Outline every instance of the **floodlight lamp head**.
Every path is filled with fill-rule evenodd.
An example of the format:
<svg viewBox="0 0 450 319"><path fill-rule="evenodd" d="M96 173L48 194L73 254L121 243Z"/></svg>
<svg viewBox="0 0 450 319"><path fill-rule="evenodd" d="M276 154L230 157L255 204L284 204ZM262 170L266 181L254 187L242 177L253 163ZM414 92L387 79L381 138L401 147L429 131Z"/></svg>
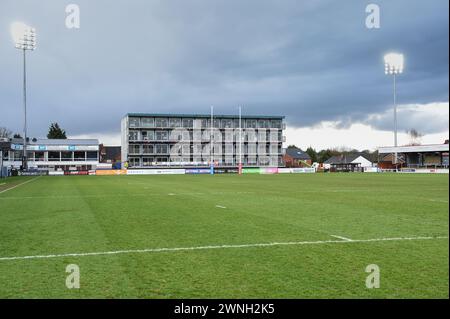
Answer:
<svg viewBox="0 0 450 319"><path fill-rule="evenodd" d="M11 25L11 32L14 43L17 49L28 50L34 50L36 47L36 32L35 28L33 28L23 23L19 22L16 22Z"/></svg>
<svg viewBox="0 0 450 319"><path fill-rule="evenodd" d="M385 70L385 74L391 74L389 75L395 74L399 74L403 73L404 65L404 58L403 54L393 53L389 53L384 56Z"/></svg>

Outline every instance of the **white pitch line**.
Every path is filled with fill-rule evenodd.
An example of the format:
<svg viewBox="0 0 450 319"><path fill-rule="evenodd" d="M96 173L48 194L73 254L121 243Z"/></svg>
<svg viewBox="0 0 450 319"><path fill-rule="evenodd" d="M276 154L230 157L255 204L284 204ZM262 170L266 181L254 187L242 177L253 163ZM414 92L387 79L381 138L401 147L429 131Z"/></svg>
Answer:
<svg viewBox="0 0 450 319"><path fill-rule="evenodd" d="M124 254L141 253L175 252L180 251L210 250L217 249L248 248L265 247L297 245L308 245L331 244L340 244L363 243L393 241L402 241L425 240L448 239L448 236L439 236L437 237L406 237L384 238L364 239L348 241L336 240L314 241L283 242L261 243L251 244L229 245L196 246L192 247L162 248L137 249L131 250L123 250L99 252L77 253L56 254L46 255L23 256L9 257L0 257L0 261L22 260L29 259L62 258L60 257L75 257L92 256Z"/></svg>
<svg viewBox="0 0 450 319"><path fill-rule="evenodd" d="M345 241L353 241L352 239L341 236L333 235L329 235L335 238L341 239Z"/></svg>
<svg viewBox="0 0 450 319"><path fill-rule="evenodd" d="M444 200L434 199L428 199L428 201L435 202L444 203L448 203L448 200Z"/></svg>
<svg viewBox="0 0 450 319"><path fill-rule="evenodd" d="M23 185L35 180L41 176L38 176L34 178L26 181L22 183L21 183L9 188L2 191L0 191L0 194L4 193L8 191Z"/></svg>
<svg viewBox="0 0 450 319"><path fill-rule="evenodd" d="M225 206L217 205L216 206L217 208L226 209L226 207Z"/></svg>

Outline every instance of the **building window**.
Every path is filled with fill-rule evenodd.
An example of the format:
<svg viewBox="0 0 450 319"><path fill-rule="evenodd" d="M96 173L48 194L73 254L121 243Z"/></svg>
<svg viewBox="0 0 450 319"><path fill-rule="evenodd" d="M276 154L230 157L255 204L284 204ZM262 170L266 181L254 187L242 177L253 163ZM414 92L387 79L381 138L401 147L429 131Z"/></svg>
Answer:
<svg viewBox="0 0 450 319"><path fill-rule="evenodd" d="M282 127L282 121L280 120L272 120L271 123L271 128L281 129Z"/></svg>
<svg viewBox="0 0 450 319"><path fill-rule="evenodd" d="M154 138L154 131L142 131L140 132L141 138L141 140L146 141L155 139ZM133 136L133 140L139 140L139 134L136 135L138 136ZM137 131L136 133L138 133Z"/></svg>
<svg viewBox="0 0 450 319"><path fill-rule="evenodd" d="M98 160L98 153L95 151L88 151L87 154L87 160L90 161L94 161Z"/></svg>
<svg viewBox="0 0 450 319"><path fill-rule="evenodd" d="M246 120L246 128L257 128L257 121L255 120Z"/></svg>
<svg viewBox="0 0 450 319"><path fill-rule="evenodd" d="M43 152L35 152L34 155L34 160L37 161L44 161L45 159L45 153ZM63 152L62 154L64 154L63 156L67 153L70 155L69 159L72 160L72 152ZM67 158L65 157L63 157L63 158Z"/></svg>
<svg viewBox="0 0 450 319"><path fill-rule="evenodd" d="M168 131L157 131L155 132L156 134L156 140L159 141L167 141L168 139Z"/></svg>
<svg viewBox="0 0 450 319"><path fill-rule="evenodd" d="M153 161L153 157L145 157L141 160L143 161L143 166L151 166Z"/></svg>
<svg viewBox="0 0 450 319"><path fill-rule="evenodd" d="M74 153L74 160L77 161L84 161L85 159L85 155L86 155L84 151L77 151L75 152ZM50 155L50 152L49 153Z"/></svg>
<svg viewBox="0 0 450 319"><path fill-rule="evenodd" d="M129 134L129 141L137 141L139 137L139 132L137 131L130 131Z"/></svg>
<svg viewBox="0 0 450 319"><path fill-rule="evenodd" d="M225 155L233 155L234 153L234 149L233 144L225 144Z"/></svg>
<svg viewBox="0 0 450 319"><path fill-rule="evenodd" d="M60 159L60 152L48 152L48 160L51 161L59 161ZM83 153L83 160L84 158L84 151Z"/></svg>
<svg viewBox="0 0 450 319"><path fill-rule="evenodd" d="M143 145L143 153L146 154L153 154L154 152L154 146L152 145Z"/></svg>
<svg viewBox="0 0 450 319"><path fill-rule="evenodd" d="M166 118L156 118L155 121L155 127L161 127L159 128L168 127L168 119Z"/></svg>
<svg viewBox="0 0 450 319"><path fill-rule="evenodd" d="M13 154L12 160L17 161L21 161L22 159L23 154L22 151L15 151L11 154Z"/></svg>
<svg viewBox="0 0 450 319"><path fill-rule="evenodd" d="M224 135L222 140L228 143L233 143L235 139L235 133L236 133L236 142L240 141L239 140L239 132L235 132L236 131L232 129L225 129Z"/></svg>
<svg viewBox="0 0 450 319"><path fill-rule="evenodd" d="M147 140L152 141L154 140L154 131L147 131Z"/></svg>
<svg viewBox="0 0 450 319"><path fill-rule="evenodd" d="M278 139L278 131L276 130L270 130L269 135L269 139L267 139L271 142L276 142L280 141Z"/></svg>
<svg viewBox="0 0 450 319"><path fill-rule="evenodd" d="M168 152L168 145L164 144L157 144L156 147L156 154L167 154Z"/></svg>
<svg viewBox="0 0 450 319"><path fill-rule="evenodd" d="M139 127L140 123L140 119L139 118L135 118L131 117L133 118L129 118L129 127Z"/></svg>
<svg viewBox="0 0 450 319"><path fill-rule="evenodd" d="M193 141L196 141L197 142L202 140L202 131L200 130L194 130L193 133Z"/></svg>
<svg viewBox="0 0 450 319"><path fill-rule="evenodd" d="M265 166L269 164L269 159L271 159L267 156L258 156L258 161L259 165Z"/></svg>
<svg viewBox="0 0 450 319"><path fill-rule="evenodd" d="M257 136L257 135L255 130L248 130L250 131L246 131L247 141L250 143L256 143L258 139Z"/></svg>
<svg viewBox="0 0 450 319"><path fill-rule="evenodd" d="M256 156L249 156L247 159L247 163L250 165L256 165L257 161L256 160Z"/></svg>
<svg viewBox="0 0 450 319"><path fill-rule="evenodd" d="M201 128L209 128L210 126L210 120L208 119L201 119Z"/></svg>
<svg viewBox="0 0 450 319"><path fill-rule="evenodd" d="M278 148L279 150L278 144L271 144L270 147L270 154L278 154Z"/></svg>
<svg viewBox="0 0 450 319"><path fill-rule="evenodd" d="M64 161L71 161L72 159L72 152L61 152L61 159ZM44 155L42 152L42 157L43 159ZM35 155L36 156L38 152L36 152Z"/></svg>
<svg viewBox="0 0 450 319"><path fill-rule="evenodd" d="M269 124L269 121L267 120L258 120L258 128L268 128Z"/></svg>
<svg viewBox="0 0 450 319"><path fill-rule="evenodd" d="M253 144L248 144L248 154L256 154L257 152L257 145L252 143Z"/></svg>
<svg viewBox="0 0 450 319"><path fill-rule="evenodd" d="M222 128L233 128L233 120L231 119L223 119L222 122Z"/></svg>
<svg viewBox="0 0 450 319"><path fill-rule="evenodd" d="M129 152L131 154L140 154L140 145L130 145Z"/></svg>
<svg viewBox="0 0 450 319"><path fill-rule="evenodd" d="M184 118L182 121L184 129L185 128L193 128L193 119Z"/></svg>
<svg viewBox="0 0 450 319"><path fill-rule="evenodd" d="M146 117L141 119L141 126L144 127L154 127L154 118L148 118Z"/></svg>
<svg viewBox="0 0 450 319"><path fill-rule="evenodd" d="M191 135L189 131L183 131L182 134L182 140L185 141L191 141Z"/></svg>
<svg viewBox="0 0 450 319"><path fill-rule="evenodd" d="M193 122L193 128L196 129L201 129L202 125L201 119L195 119Z"/></svg>
<svg viewBox="0 0 450 319"><path fill-rule="evenodd" d="M129 158L129 166L132 167L136 167L140 166L140 159L138 158Z"/></svg>
<svg viewBox="0 0 450 319"><path fill-rule="evenodd" d="M169 118L169 126L173 128L177 128L182 126L181 125L182 123L180 118Z"/></svg>

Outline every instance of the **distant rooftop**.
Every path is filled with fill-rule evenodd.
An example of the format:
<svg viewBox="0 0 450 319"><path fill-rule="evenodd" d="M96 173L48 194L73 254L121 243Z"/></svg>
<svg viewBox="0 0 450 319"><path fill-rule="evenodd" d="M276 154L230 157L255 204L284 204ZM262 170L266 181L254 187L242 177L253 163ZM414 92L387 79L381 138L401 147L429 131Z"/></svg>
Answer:
<svg viewBox="0 0 450 319"><path fill-rule="evenodd" d="M285 151L286 154L294 159L301 160L310 160L311 158L308 153L302 151L301 149L292 147L288 147Z"/></svg>
<svg viewBox="0 0 450 319"><path fill-rule="evenodd" d="M132 117L170 117L191 118L209 118L212 116L209 114L191 114L161 113L126 113L125 117L129 116ZM270 115L242 115L241 117L244 119L284 119L286 116ZM239 115L229 115L217 114L213 114L213 118L238 118Z"/></svg>
<svg viewBox="0 0 450 319"><path fill-rule="evenodd" d="M428 152L448 152L449 150L449 144L430 144L426 145L403 146L394 147L392 146L386 147L379 147L378 150L380 154L393 153L397 152L398 153L405 153Z"/></svg>
<svg viewBox="0 0 450 319"><path fill-rule="evenodd" d="M348 154L345 154L333 156L324 162L326 164L350 164L354 162L358 157L362 157L369 161L370 161L367 157L367 155L363 153L352 153Z"/></svg>

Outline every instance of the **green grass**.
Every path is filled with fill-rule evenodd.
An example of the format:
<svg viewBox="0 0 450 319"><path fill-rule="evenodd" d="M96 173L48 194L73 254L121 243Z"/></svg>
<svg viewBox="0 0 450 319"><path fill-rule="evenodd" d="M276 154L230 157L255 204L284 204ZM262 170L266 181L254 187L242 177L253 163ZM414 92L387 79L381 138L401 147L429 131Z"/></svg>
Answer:
<svg viewBox="0 0 450 319"><path fill-rule="evenodd" d="M280 175L152 176L87 176L41 177L0 194L0 257L96 252L135 249L232 245L260 243L340 240L330 236L335 235L358 239L428 236L448 236L449 222L448 191L449 175L405 174L284 174ZM449 298L449 254L448 238L426 240L361 242L156 252L36 259L0 260L0 298ZM72 263L81 267L81 289L67 289L65 266ZM365 266L376 263L381 269L381 288L367 290ZM0 181L0 191L32 178L18 177Z"/></svg>

